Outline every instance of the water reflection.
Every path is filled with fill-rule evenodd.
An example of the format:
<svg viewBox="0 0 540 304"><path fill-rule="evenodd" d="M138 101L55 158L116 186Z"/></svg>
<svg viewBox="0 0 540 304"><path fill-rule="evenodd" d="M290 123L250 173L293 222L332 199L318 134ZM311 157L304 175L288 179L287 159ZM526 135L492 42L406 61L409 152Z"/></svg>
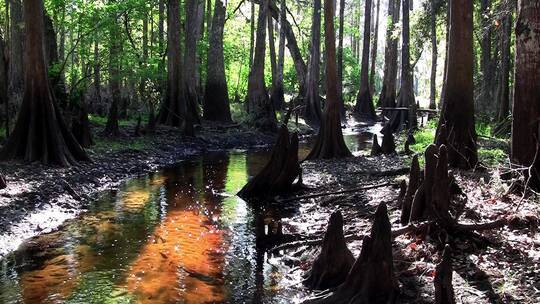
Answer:
<svg viewBox="0 0 540 304"><path fill-rule="evenodd" d="M290 303L292 298L298 298L303 291L289 287L294 283L288 275L293 271L266 254L266 248L282 235L294 229L283 225L281 218L291 216L283 210L267 207L255 210L235 195L247 181L264 166L269 156L269 151L253 152L215 153L196 158L160 172L128 182L121 191L109 193L93 204L85 215L67 223L59 231L41 236L26 242L19 251L0 261L0 303L217 303L221 302L234 303ZM353 153L370 148L371 134L361 135L345 132L346 141ZM300 147L300 158L308 154L310 142Z"/></svg>

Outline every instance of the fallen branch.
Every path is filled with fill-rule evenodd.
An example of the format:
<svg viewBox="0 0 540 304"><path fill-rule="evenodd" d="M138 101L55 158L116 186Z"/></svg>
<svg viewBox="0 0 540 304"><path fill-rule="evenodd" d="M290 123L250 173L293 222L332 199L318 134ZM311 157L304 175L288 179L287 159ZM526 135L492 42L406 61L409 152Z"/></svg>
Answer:
<svg viewBox="0 0 540 304"><path fill-rule="evenodd" d="M478 224L463 224L457 223L455 227L457 230L464 231L480 231L494 229L500 228L505 226L508 225L508 219L504 218L503 219L499 219L491 222Z"/></svg>
<svg viewBox="0 0 540 304"><path fill-rule="evenodd" d="M275 200L279 203L283 203L300 200L305 199L315 198L325 196L335 195L349 193L357 192L367 190L385 187L389 186L396 185L395 183L387 182L385 183L368 186L360 187L349 189L337 191L319 193L307 195L298 196L286 199L280 199L276 198Z"/></svg>

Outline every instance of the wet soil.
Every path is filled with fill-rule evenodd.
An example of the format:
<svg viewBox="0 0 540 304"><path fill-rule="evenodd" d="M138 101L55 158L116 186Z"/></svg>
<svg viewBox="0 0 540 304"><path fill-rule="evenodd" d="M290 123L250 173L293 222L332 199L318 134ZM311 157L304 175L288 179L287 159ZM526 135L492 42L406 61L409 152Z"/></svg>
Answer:
<svg viewBox="0 0 540 304"><path fill-rule="evenodd" d="M15 249L23 240L39 234L52 231L67 219L73 218L85 210L89 203L99 197L104 191L117 189L127 179L144 175L163 167L177 163L193 155L199 155L212 151L222 151L232 149L259 149L267 147L272 144L275 135L262 133L239 126L204 126L196 138L182 138L177 129L161 127L153 134L142 137L132 137L125 134L133 134L132 128L123 128L124 136L112 139L101 139L101 143L88 150L92 162L86 162L70 168L59 168L44 166L39 163L26 164L12 163L0 163L0 171L5 175L8 187L0 191L0 257ZM98 127L92 128L97 131Z"/></svg>

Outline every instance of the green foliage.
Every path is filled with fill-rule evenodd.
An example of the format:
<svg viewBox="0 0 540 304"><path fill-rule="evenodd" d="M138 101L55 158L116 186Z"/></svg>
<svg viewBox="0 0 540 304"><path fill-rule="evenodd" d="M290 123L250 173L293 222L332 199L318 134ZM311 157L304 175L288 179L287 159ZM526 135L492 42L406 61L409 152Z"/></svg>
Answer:
<svg viewBox="0 0 540 304"><path fill-rule="evenodd" d="M496 166L500 164L505 162L505 161L508 157L507 153L501 149L495 148L480 148L478 151L479 161L484 164L490 166Z"/></svg>

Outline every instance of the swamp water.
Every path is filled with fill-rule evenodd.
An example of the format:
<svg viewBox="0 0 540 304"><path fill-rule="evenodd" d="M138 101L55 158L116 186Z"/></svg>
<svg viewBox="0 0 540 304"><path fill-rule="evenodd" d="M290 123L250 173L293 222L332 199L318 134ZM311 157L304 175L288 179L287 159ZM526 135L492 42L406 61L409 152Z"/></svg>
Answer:
<svg viewBox="0 0 540 304"><path fill-rule="evenodd" d="M89 206L88 211L77 218L66 222L58 231L40 236L25 242L18 251L0 261L0 303L247 303L294 303L307 294L301 285L303 271L297 267L291 268L277 256L269 256L257 243L258 239L273 233L308 233L309 227L284 220L300 210L258 210L235 195L267 162L270 151L231 151L203 155L189 159L169 168L126 182L120 190L107 193ZM367 151L371 145L371 132L379 132L380 128L375 126L362 133L345 132L346 141L352 152ZM300 145L300 157L308 155L310 143Z"/></svg>

